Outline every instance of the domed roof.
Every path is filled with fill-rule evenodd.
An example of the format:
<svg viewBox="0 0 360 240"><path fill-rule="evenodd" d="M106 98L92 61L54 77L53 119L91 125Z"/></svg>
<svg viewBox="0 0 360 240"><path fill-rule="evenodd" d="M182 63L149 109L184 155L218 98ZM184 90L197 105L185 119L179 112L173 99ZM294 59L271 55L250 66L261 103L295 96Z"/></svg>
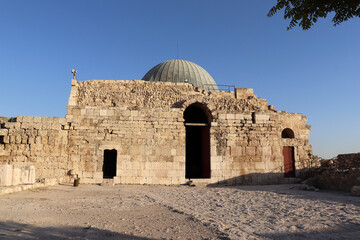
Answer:
<svg viewBox="0 0 360 240"><path fill-rule="evenodd" d="M218 89L214 80L208 72L200 66L192 62L184 60L177 59L165 61L159 64L154 67L146 73L142 80L156 82L156 81L169 82L190 83L195 86L210 91L217 91Z"/></svg>

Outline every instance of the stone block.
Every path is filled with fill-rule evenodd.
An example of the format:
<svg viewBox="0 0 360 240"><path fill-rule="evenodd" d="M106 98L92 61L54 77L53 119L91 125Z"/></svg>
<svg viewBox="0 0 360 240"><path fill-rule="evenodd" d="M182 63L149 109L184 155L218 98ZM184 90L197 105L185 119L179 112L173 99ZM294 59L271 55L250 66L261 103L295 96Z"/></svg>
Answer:
<svg viewBox="0 0 360 240"><path fill-rule="evenodd" d="M11 186L12 182L13 166L8 164L2 164L4 165L0 165L0 186Z"/></svg>
<svg viewBox="0 0 360 240"><path fill-rule="evenodd" d="M35 166L28 166L27 169L28 167L29 174L28 183L33 184L35 183Z"/></svg>
<svg viewBox="0 0 360 240"><path fill-rule="evenodd" d="M121 182L121 178L119 177L114 177L113 179L113 183L116 184L120 184Z"/></svg>
<svg viewBox="0 0 360 240"><path fill-rule="evenodd" d="M231 147L231 155L234 156L242 156L243 154L242 152L243 148L241 147Z"/></svg>
<svg viewBox="0 0 360 240"><path fill-rule="evenodd" d="M246 99L250 96L254 96L255 94L253 93L253 89L249 88L235 88L235 95L236 99Z"/></svg>
<svg viewBox="0 0 360 240"><path fill-rule="evenodd" d="M254 114L254 119L255 123L264 123L270 120L270 115L267 113L261 113L257 112L255 113Z"/></svg>
<svg viewBox="0 0 360 240"><path fill-rule="evenodd" d="M229 120L234 120L235 118L234 114L226 114L226 119Z"/></svg>
<svg viewBox="0 0 360 240"><path fill-rule="evenodd" d="M33 117L33 122L38 123L40 123L42 120L42 118L40 117ZM45 118L46 118L46 117L45 116Z"/></svg>
<svg viewBox="0 0 360 240"><path fill-rule="evenodd" d="M242 114L235 114L235 120L243 120L244 119L244 115Z"/></svg>
<svg viewBox="0 0 360 240"><path fill-rule="evenodd" d="M33 117L31 116L23 116L22 121L25 122L29 122L29 123L33 122Z"/></svg>
<svg viewBox="0 0 360 240"><path fill-rule="evenodd" d="M85 178L93 178L93 172L83 172L82 177Z"/></svg>
<svg viewBox="0 0 360 240"><path fill-rule="evenodd" d="M246 155L253 156L257 155L256 154L256 147L246 147L245 150Z"/></svg>
<svg viewBox="0 0 360 240"><path fill-rule="evenodd" d="M12 185L16 186L17 185L22 184L21 178L22 174L22 171L20 167L15 166L13 167L12 180Z"/></svg>
<svg viewBox="0 0 360 240"><path fill-rule="evenodd" d="M29 183L29 171L27 169L23 168L21 169L21 173L20 180L21 184L25 184Z"/></svg>
<svg viewBox="0 0 360 240"><path fill-rule="evenodd" d="M271 146L265 146L267 147L262 147L262 155L265 156L271 156Z"/></svg>
<svg viewBox="0 0 360 240"><path fill-rule="evenodd" d="M125 110L121 112L121 115L124 117L129 117L131 115L131 111L129 110Z"/></svg>
<svg viewBox="0 0 360 240"><path fill-rule="evenodd" d="M8 135L9 131L8 129L0 129L0 136L3 136Z"/></svg>
<svg viewBox="0 0 360 240"><path fill-rule="evenodd" d="M264 170L265 168L265 163L261 162L255 162L255 169L258 170Z"/></svg>
<svg viewBox="0 0 360 240"><path fill-rule="evenodd" d="M360 186L353 186L351 189L351 195L356 196L360 196Z"/></svg>
<svg viewBox="0 0 360 240"><path fill-rule="evenodd" d="M93 178L100 179L101 178L102 180L103 176L103 172L93 172Z"/></svg>
<svg viewBox="0 0 360 240"><path fill-rule="evenodd" d="M10 156L11 152L8 150L0 150L0 156Z"/></svg>
<svg viewBox="0 0 360 240"><path fill-rule="evenodd" d="M219 114L218 117L219 120L225 120L226 118L226 114Z"/></svg>
<svg viewBox="0 0 360 240"><path fill-rule="evenodd" d="M100 116L107 116L108 114L108 110L104 109L100 109Z"/></svg>
<svg viewBox="0 0 360 240"><path fill-rule="evenodd" d="M16 135L15 138L15 143L17 144L21 144L21 135Z"/></svg>

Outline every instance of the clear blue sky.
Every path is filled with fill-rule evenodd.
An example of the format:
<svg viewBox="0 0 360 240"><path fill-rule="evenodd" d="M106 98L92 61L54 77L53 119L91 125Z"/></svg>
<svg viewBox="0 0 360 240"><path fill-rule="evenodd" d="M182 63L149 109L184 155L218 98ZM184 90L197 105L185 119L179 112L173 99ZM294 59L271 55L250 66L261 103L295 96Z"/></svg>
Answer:
<svg viewBox="0 0 360 240"><path fill-rule="evenodd" d="M265 16L276 0L254 0L250 1L230 0L219 1L207 0L135 0L121 1L63 0L59 1L35 0L0 0L0 63L1 95L0 116L65 116L73 68L78 70L78 80L104 79L141 79L150 68L163 61L176 58L176 45L179 44L179 58L193 61L207 70L218 84L229 84L244 88L252 88L258 96L266 99L279 110L302 113L308 117L308 122L312 127L310 139L315 154L325 158L332 157L340 153L360 152L360 76L360 19L354 19L333 28L330 18L319 21L310 31L302 31L299 27L287 32L288 22L279 14L271 18Z"/></svg>

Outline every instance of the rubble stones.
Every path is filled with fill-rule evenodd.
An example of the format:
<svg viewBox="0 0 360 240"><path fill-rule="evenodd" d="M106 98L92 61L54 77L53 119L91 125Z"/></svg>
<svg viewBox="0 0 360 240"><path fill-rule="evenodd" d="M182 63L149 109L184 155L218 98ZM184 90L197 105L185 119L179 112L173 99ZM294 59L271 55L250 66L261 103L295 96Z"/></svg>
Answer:
<svg viewBox="0 0 360 240"><path fill-rule="evenodd" d="M351 195L356 196L360 196L360 186L353 186L351 189Z"/></svg>

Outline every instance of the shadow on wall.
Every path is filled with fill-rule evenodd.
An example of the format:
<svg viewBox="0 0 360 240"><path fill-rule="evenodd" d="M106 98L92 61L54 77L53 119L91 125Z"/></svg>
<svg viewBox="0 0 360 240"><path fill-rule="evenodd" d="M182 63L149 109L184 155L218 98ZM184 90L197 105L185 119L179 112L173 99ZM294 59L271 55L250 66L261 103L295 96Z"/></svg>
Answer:
<svg viewBox="0 0 360 240"><path fill-rule="evenodd" d="M103 230L91 227L40 227L26 224L22 224L14 222L0 222L0 239L4 240L39 239L50 239L54 240L63 239L92 239L96 240L109 239L139 240L152 240L149 238L140 237L123 234L118 233L107 230Z"/></svg>
<svg viewBox="0 0 360 240"><path fill-rule="evenodd" d="M276 184L293 183L295 182L295 178L284 178L284 173L250 173L227 179L212 184L206 185L210 187L238 185L256 185L260 184L263 185Z"/></svg>

